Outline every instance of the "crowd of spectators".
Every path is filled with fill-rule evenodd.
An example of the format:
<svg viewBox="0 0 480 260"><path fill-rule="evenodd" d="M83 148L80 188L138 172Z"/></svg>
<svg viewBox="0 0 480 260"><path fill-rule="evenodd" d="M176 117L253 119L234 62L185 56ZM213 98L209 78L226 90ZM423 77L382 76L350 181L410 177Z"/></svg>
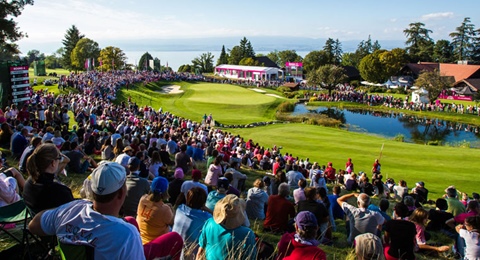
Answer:
<svg viewBox="0 0 480 260"><path fill-rule="evenodd" d="M206 255L206 259L225 259L230 253L245 259L267 254L264 244L258 244L249 221L261 221L265 231L283 235L278 245L278 259L297 259L302 256L314 259L325 259L326 255L317 245L333 245L332 231L337 230L335 222L344 221L349 244L355 246L358 259L413 259L417 250L445 252L451 247L428 245L429 232L440 231L457 241L455 251L462 255L479 257L478 235L478 194L461 202L455 186L447 188L444 205L437 199L437 210L426 211L424 207L430 202L425 184L420 181L410 190L405 181L383 180L380 161L375 159L370 173L355 172L352 158L337 170L331 162L323 165L282 152L280 147L263 147L249 140L215 128L205 120L197 122L151 107L140 107L134 101L114 102L118 89L159 80L205 80L199 77L185 73L126 72L115 71L72 74L60 78L59 87L77 88L78 92L58 95L40 91L33 96L32 103L19 110L13 105L8 108L8 116L2 112L3 120L0 135L0 146L11 150L13 156L19 159L19 169L30 177L24 182L16 169L2 169L1 178L7 186L19 189L29 207L37 214L30 225L31 231L41 235L57 235L61 243L82 244L94 247L96 256L115 259L169 257L176 259L194 259ZM56 176L63 173L86 175L81 194L84 200L76 200L69 187L59 182ZM355 93L336 93L331 96L321 95L317 98L334 101L345 100L384 104L384 97ZM241 168L266 170L270 173L254 181L250 189L244 183L249 177L241 172ZM397 200L392 216L388 216L389 200ZM0 201L7 205L20 198L14 195ZM77 125L69 126L68 111L72 111ZM72 235L72 227L87 231L82 236ZM371 196L381 199L378 206L371 203ZM206 172L199 171L198 164L206 164ZM127 239L129 248L119 249ZM98 165L93 156L100 156L102 160ZM354 196L357 204L347 203ZM377 244L384 235L384 243ZM334 193L328 195L329 186ZM109 233L110 228L119 232ZM127 221L118 221L121 216Z"/></svg>

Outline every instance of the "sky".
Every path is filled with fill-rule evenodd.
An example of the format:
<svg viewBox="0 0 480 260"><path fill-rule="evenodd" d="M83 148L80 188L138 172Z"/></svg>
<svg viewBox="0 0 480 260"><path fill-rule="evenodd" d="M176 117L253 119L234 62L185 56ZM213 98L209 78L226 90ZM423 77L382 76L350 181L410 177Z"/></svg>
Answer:
<svg viewBox="0 0 480 260"><path fill-rule="evenodd" d="M25 55L29 50L36 49L48 55L63 46L61 42L67 30L74 24L87 37L99 43L100 48L111 46L122 48L122 44L129 42L153 41L157 39L192 39L218 37L229 37L280 36L339 39L340 41L355 40L366 40L370 34L372 40L406 40L403 31L410 23L423 22L426 28L433 31L430 36L435 40L442 39L450 40L448 34L454 31L462 22L465 17L469 17L477 30L480 25L480 17L477 12L480 8L480 0L460 0L456 1L438 0L405 0L401 1L381 0L337 0L333 1L315 0L253 0L231 1L196 0L169 1L159 0L35 0L34 6L26 6L21 16L15 18L21 31L27 33L28 37L16 42Z"/></svg>

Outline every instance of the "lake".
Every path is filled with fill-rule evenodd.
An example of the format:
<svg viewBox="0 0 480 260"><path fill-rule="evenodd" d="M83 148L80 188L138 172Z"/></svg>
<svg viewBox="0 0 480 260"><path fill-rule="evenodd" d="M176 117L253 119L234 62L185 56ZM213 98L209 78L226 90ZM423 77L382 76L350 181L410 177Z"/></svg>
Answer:
<svg viewBox="0 0 480 260"><path fill-rule="evenodd" d="M344 109L320 107L307 107L302 104L297 104L293 113L295 115L310 113L315 113L324 114L332 118L340 120L345 128L350 131L374 134L382 136L390 139L402 134L407 142L424 144L433 141L439 141L443 143L454 144L458 144L464 142L470 143L470 147L476 148L480 148L480 141L479 126L465 124L436 119L429 119L422 117L418 117L397 112L384 112L356 109Z"/></svg>

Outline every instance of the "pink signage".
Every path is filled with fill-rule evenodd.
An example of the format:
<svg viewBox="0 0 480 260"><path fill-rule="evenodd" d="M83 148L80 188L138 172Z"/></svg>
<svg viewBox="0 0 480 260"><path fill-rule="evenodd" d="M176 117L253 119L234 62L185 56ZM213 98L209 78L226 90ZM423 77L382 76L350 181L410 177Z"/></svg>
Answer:
<svg viewBox="0 0 480 260"><path fill-rule="evenodd" d="M297 67L303 67L303 63L301 62L286 62L285 66L288 67L292 66Z"/></svg>
<svg viewBox="0 0 480 260"><path fill-rule="evenodd" d="M440 99L455 100L472 101L472 97L466 96L460 96L444 95L440 95L439 97Z"/></svg>

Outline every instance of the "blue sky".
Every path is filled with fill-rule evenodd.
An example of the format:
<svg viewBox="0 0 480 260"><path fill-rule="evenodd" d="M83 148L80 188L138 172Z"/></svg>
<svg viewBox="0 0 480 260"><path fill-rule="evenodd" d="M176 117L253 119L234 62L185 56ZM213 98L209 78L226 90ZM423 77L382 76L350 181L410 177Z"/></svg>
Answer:
<svg viewBox="0 0 480 260"><path fill-rule="evenodd" d="M431 36L434 40L443 39L451 40L447 35L462 23L464 17L469 17L476 28L480 28L480 17L477 12L480 8L480 1L414 0L395 1L385 0L338 0L334 1L312 0L256 0L228 1L198 0L167 1L161 0L94 0L36 0L34 6L27 6L21 15L16 20L21 29L30 36L19 41L20 50L24 53L32 49L37 49L48 54L62 46L61 42L67 29L74 23L85 36L98 42L101 48L111 45L122 48L120 42L135 39L171 39L221 37L285 36L316 38L337 38L341 41L352 40L365 40L370 34L373 40L406 40L403 31L412 22L422 22L433 32Z"/></svg>

